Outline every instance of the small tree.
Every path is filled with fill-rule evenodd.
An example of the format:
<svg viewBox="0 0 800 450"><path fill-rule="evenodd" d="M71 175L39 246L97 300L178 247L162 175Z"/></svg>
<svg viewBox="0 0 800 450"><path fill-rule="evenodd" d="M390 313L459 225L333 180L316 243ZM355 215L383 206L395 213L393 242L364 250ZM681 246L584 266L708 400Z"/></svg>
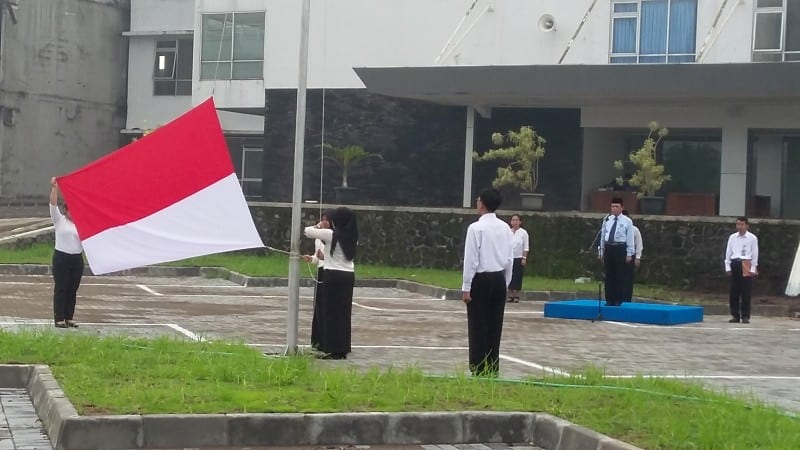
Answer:
<svg viewBox="0 0 800 450"><path fill-rule="evenodd" d="M539 182L539 160L544 157L546 140L537 134L531 126L522 126L518 131L510 130L505 135L498 133L492 133L492 142L497 148L491 149L482 155L474 151L473 158L477 161L504 160L509 161L508 165L499 167L495 178L492 183L493 187L498 188L508 185L515 186L526 192L534 192Z"/></svg>
<svg viewBox="0 0 800 450"><path fill-rule="evenodd" d="M368 158L375 158L384 159L380 154L365 151L363 147L354 145L343 147L338 147L327 145L325 146L329 151L324 154L324 157L336 163L342 169L342 187L348 187L348 170L351 165Z"/></svg>
<svg viewBox="0 0 800 450"><path fill-rule="evenodd" d="M633 166L634 170L633 174L628 181L630 185L638 188L638 197L649 196L654 196L664 183L671 179L670 175L664 173L664 165L656 163L656 150L658 145L664 137L668 135L669 131L667 128L661 128L657 122L653 121L649 125L650 130L648 136L638 150L631 152L628 158L629 163ZM618 170L624 170L627 161L618 160L614 162L614 167ZM616 178L617 185L624 185L624 180L623 175Z"/></svg>

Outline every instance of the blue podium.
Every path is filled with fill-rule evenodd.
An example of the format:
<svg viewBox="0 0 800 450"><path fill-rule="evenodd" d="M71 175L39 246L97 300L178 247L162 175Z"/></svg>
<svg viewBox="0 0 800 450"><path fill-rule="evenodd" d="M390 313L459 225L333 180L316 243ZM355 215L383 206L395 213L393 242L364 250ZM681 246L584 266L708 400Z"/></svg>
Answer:
<svg viewBox="0 0 800 450"><path fill-rule="evenodd" d="M602 320L609 321L664 325L672 325L699 322L703 322L703 310L701 306L627 302L619 306L608 306L602 301L598 312L598 301L591 299L579 299L577 300L546 302L544 308L544 317L553 318L589 320L597 320L599 311Z"/></svg>

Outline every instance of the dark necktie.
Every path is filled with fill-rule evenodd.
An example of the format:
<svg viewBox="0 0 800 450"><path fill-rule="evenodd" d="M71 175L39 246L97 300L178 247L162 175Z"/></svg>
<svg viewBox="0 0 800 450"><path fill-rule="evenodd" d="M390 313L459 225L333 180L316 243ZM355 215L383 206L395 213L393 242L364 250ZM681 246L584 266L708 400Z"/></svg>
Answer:
<svg viewBox="0 0 800 450"><path fill-rule="evenodd" d="M614 221L609 232L608 238L608 242L613 243L615 242L615 234L617 223L617 221L618 217L614 216Z"/></svg>

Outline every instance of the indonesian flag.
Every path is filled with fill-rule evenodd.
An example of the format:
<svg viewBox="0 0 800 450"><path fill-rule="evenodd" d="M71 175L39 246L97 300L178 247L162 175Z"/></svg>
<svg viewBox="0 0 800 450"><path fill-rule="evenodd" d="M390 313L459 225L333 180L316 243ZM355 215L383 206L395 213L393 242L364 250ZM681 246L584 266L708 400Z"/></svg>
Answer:
<svg viewBox="0 0 800 450"><path fill-rule="evenodd" d="M264 246L255 227L232 164L213 101L209 99L172 122L144 137L74 172L57 179L58 185L67 204L81 240L92 272L100 274L209 254Z"/></svg>

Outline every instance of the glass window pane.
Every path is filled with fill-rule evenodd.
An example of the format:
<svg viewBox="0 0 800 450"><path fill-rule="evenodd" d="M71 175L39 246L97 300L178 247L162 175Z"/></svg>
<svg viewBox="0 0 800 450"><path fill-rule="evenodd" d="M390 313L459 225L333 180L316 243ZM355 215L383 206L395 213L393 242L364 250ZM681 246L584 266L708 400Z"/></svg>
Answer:
<svg viewBox="0 0 800 450"><path fill-rule="evenodd" d="M796 53L786 53L785 56L785 61L800 61L800 52Z"/></svg>
<svg viewBox="0 0 800 450"><path fill-rule="evenodd" d="M754 62L777 62L782 61L782 54L779 52L753 52L752 58Z"/></svg>
<svg viewBox="0 0 800 450"><path fill-rule="evenodd" d="M672 0L670 4L668 52L672 54L691 53L695 53L696 44L697 0Z"/></svg>
<svg viewBox="0 0 800 450"><path fill-rule="evenodd" d="M176 84L175 95L182 96L186 96L191 95L192 91L192 83L189 79L188 81L177 81Z"/></svg>
<svg viewBox="0 0 800 450"><path fill-rule="evenodd" d="M614 13L635 13L637 10L637 3L615 3L613 7Z"/></svg>
<svg viewBox="0 0 800 450"><path fill-rule="evenodd" d="M796 51L800 50L800 1L794 1L787 3L787 9L785 29L785 50L790 51Z"/></svg>
<svg viewBox="0 0 800 450"><path fill-rule="evenodd" d="M242 188L243 192L246 197L262 197L262 181L242 181Z"/></svg>
<svg viewBox="0 0 800 450"><path fill-rule="evenodd" d="M231 78L231 62L211 62L209 63L202 63L201 66L200 79L207 80L211 80L215 79L220 80L227 80Z"/></svg>
<svg viewBox="0 0 800 450"><path fill-rule="evenodd" d="M625 57L611 57L609 61L613 64L632 64L637 62L637 58L634 56L629 56Z"/></svg>
<svg viewBox="0 0 800 450"><path fill-rule="evenodd" d="M636 53L636 18L621 18L613 20L613 30L612 53Z"/></svg>
<svg viewBox="0 0 800 450"><path fill-rule="evenodd" d="M754 49L759 50L781 50L781 44L780 40L781 36L782 13L757 13L756 18L754 42Z"/></svg>
<svg viewBox="0 0 800 450"><path fill-rule="evenodd" d="M761 8L766 7L782 7L783 5L783 0L757 0L757 7Z"/></svg>
<svg viewBox="0 0 800 450"><path fill-rule="evenodd" d="M174 51L169 50L167 51L157 51L155 59L154 74L154 79L174 79L175 71L175 58L176 56Z"/></svg>
<svg viewBox="0 0 800 450"><path fill-rule="evenodd" d="M236 14L235 19L234 52L234 60L264 60L265 20L265 13L247 13L245 14Z"/></svg>
<svg viewBox="0 0 800 450"><path fill-rule="evenodd" d="M665 55L653 56L643 55L639 57L639 63L665 63L666 61L666 57Z"/></svg>
<svg viewBox="0 0 800 450"><path fill-rule="evenodd" d="M639 54L665 54L667 47L667 16L668 18L667 0L653 0L642 3L642 9L640 19L640 35Z"/></svg>
<svg viewBox="0 0 800 450"><path fill-rule="evenodd" d="M260 62L237 62L233 63L233 79L263 79L263 62L259 61Z"/></svg>
<svg viewBox="0 0 800 450"><path fill-rule="evenodd" d="M259 179L262 178L263 170L263 151L257 150L246 149L244 153L244 163L243 178L247 179L250 178L255 178Z"/></svg>
<svg viewBox="0 0 800 450"><path fill-rule="evenodd" d="M233 24L232 22L233 14L210 14L208 15L203 15L201 53L201 57L202 61L214 61L219 60L226 61L231 59L232 35Z"/></svg>
<svg viewBox="0 0 800 450"><path fill-rule="evenodd" d="M191 80L192 76L193 62L193 42L190 38L186 40L180 40L178 43L178 58L176 70L176 79L187 80Z"/></svg>
<svg viewBox="0 0 800 450"><path fill-rule="evenodd" d="M172 49L177 48L176 45L176 41L172 40L158 40L157 43L156 48L163 48Z"/></svg>
<svg viewBox="0 0 800 450"><path fill-rule="evenodd" d="M668 190L674 192L699 193L719 193L720 185L721 157L721 143L714 141L664 141L662 149L663 161L665 172L671 175Z"/></svg>
<svg viewBox="0 0 800 450"><path fill-rule="evenodd" d="M695 62L695 55L669 55L667 61L669 63L691 63Z"/></svg>
<svg viewBox="0 0 800 450"><path fill-rule="evenodd" d="M169 80L154 80L154 96L170 96L175 95L175 81Z"/></svg>

